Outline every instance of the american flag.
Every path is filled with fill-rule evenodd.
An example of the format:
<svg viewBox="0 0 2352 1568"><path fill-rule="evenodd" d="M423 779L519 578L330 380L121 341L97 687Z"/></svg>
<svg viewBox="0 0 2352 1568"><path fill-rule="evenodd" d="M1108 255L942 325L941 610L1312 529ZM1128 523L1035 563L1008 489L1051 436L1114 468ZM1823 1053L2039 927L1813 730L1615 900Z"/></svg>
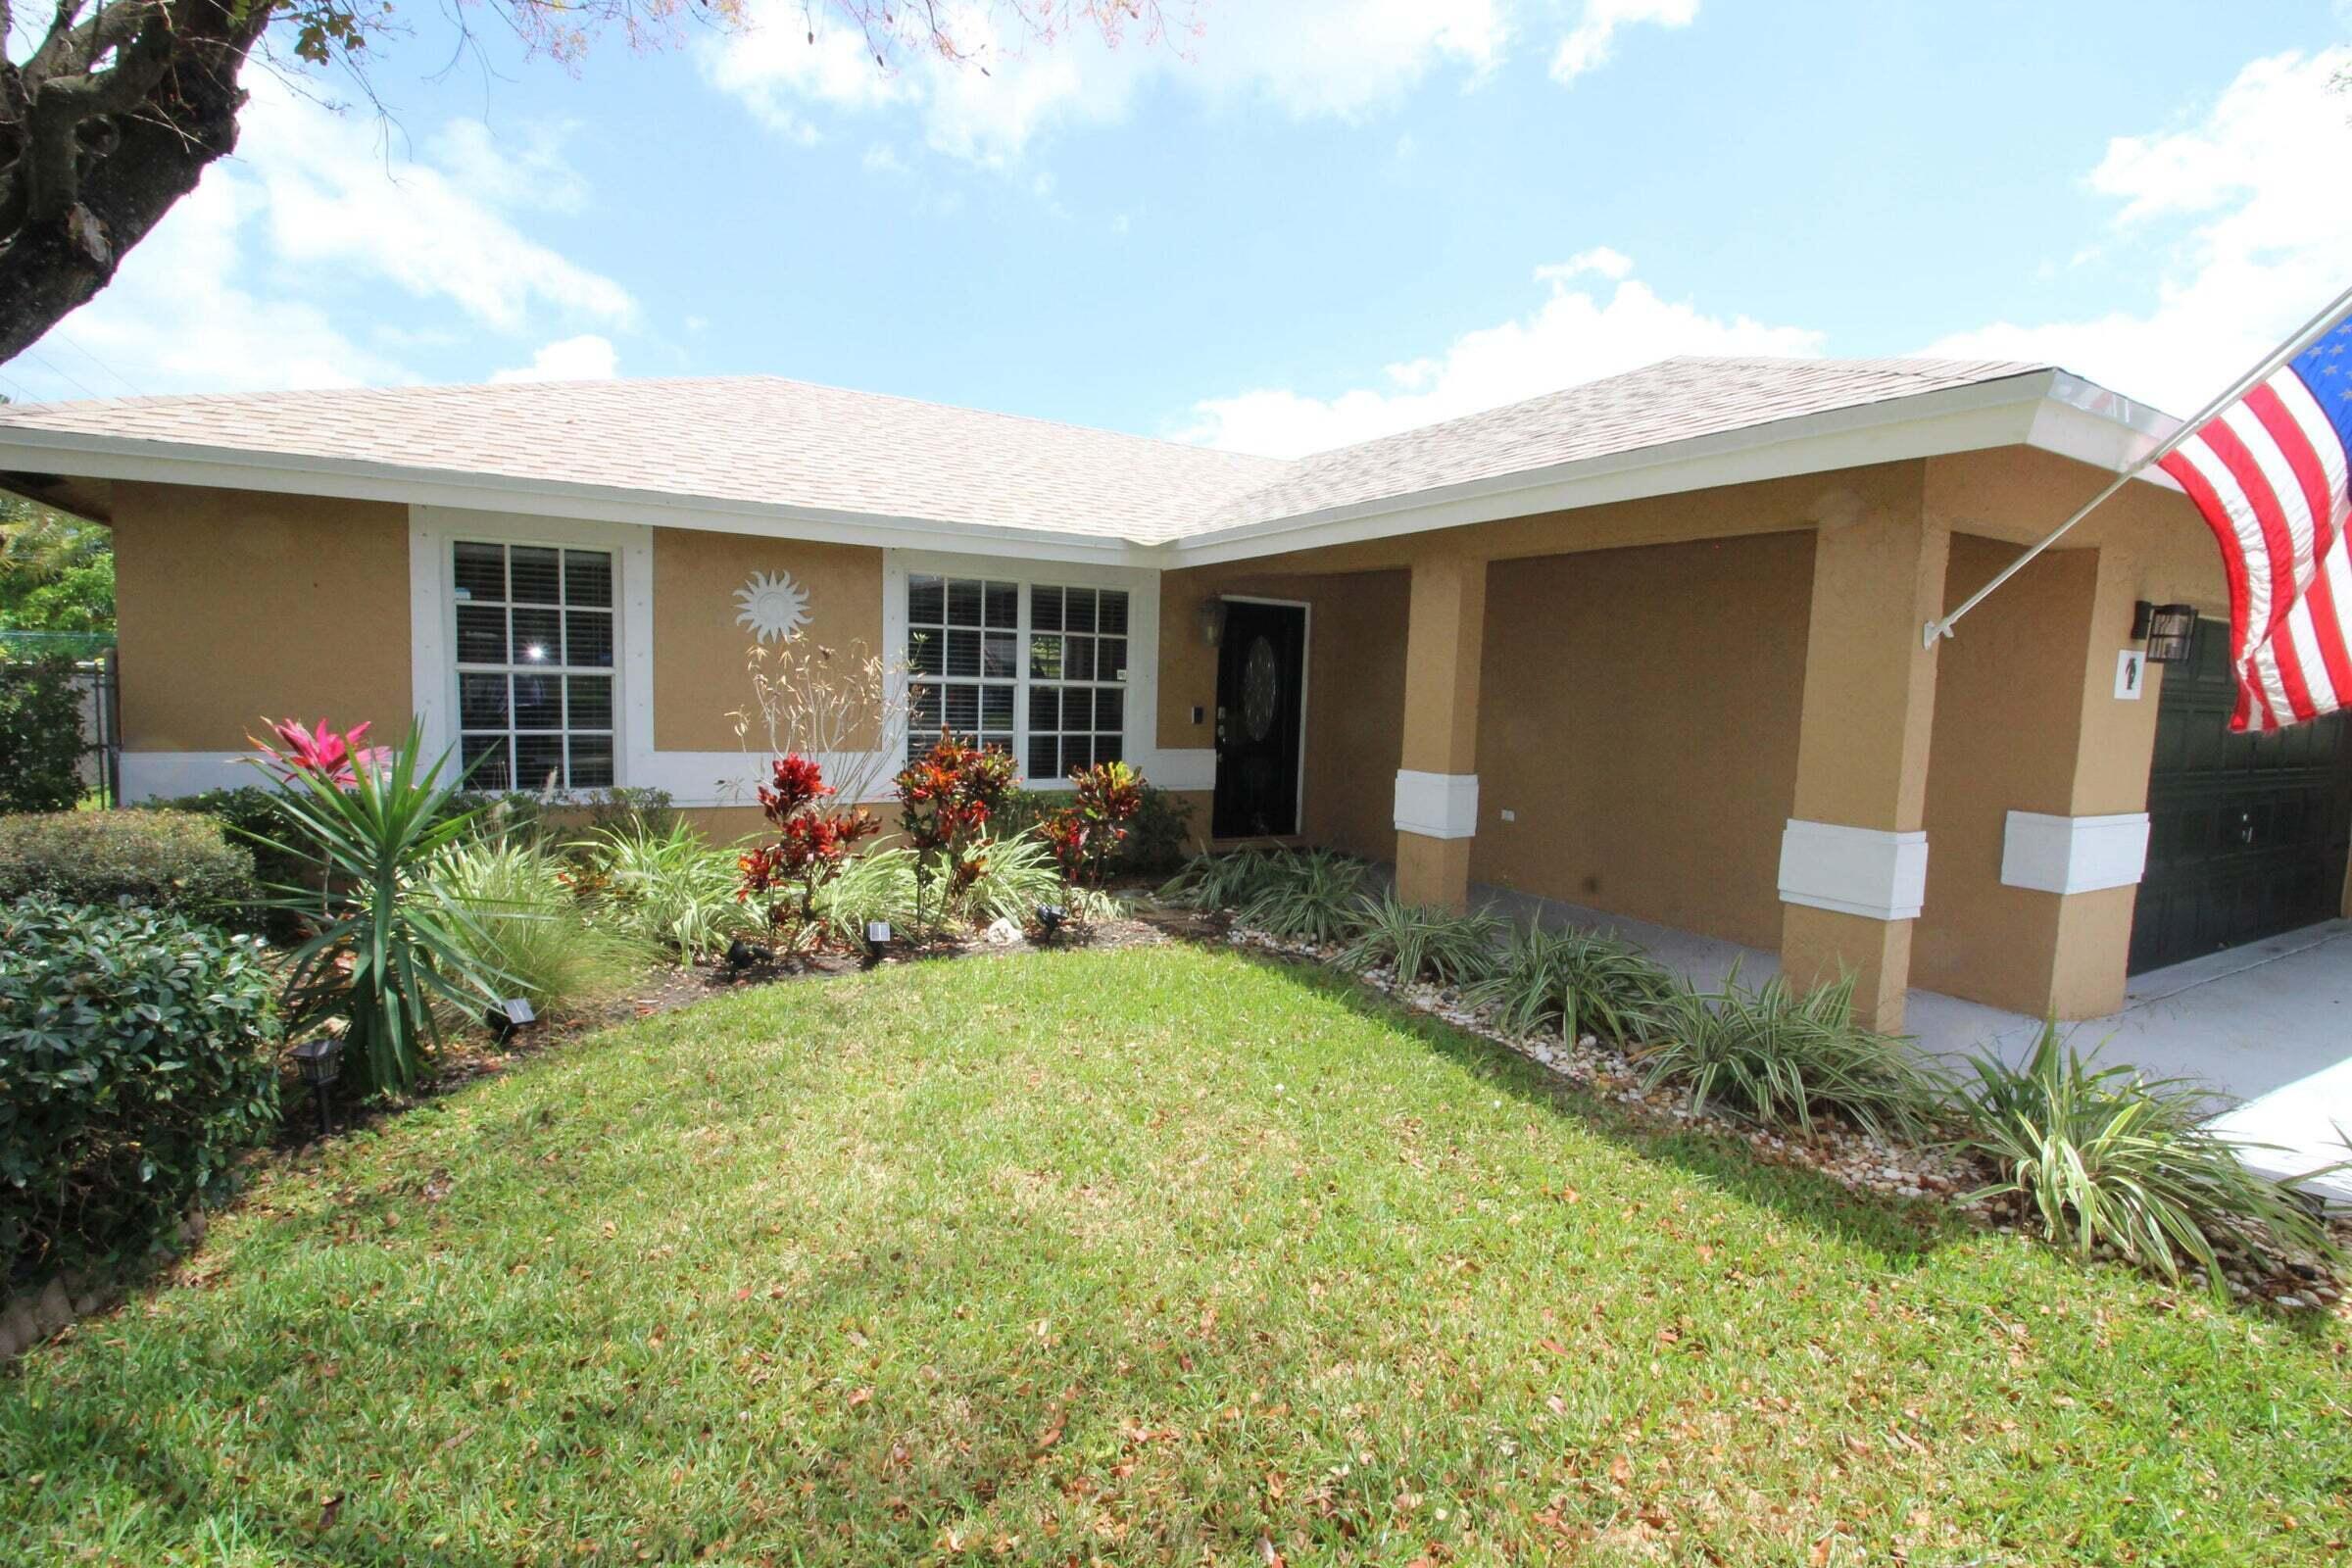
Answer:
<svg viewBox="0 0 2352 1568"><path fill-rule="evenodd" d="M2186 438L2157 465L2181 485L2214 532L2224 557L2231 609L2230 655L2239 689L2230 728L2274 730L2352 707L2352 317L2346 317Z"/></svg>

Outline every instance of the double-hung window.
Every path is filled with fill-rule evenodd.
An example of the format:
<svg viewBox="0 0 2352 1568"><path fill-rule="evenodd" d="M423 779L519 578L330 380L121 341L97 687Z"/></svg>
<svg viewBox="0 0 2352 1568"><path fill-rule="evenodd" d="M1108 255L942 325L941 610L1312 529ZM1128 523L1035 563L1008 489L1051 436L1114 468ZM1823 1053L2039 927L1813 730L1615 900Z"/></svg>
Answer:
<svg viewBox="0 0 2352 1568"><path fill-rule="evenodd" d="M457 683L462 756L474 790L559 790L607 787L614 784L614 555L608 551L461 540L453 546Z"/></svg>
<svg viewBox="0 0 2352 1568"><path fill-rule="evenodd" d="M1070 586L915 572L906 579L907 662L909 671L908 755L919 756L944 728L1012 754L1032 782L1051 783L1081 767L1124 758L1128 677L1129 593L1124 589Z"/></svg>

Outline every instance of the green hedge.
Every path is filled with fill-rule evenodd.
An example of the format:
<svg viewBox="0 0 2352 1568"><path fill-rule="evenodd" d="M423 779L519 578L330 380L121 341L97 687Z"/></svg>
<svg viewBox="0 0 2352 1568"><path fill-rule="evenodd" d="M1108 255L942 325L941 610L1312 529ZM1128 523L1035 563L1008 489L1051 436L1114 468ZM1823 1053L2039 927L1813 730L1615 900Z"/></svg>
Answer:
<svg viewBox="0 0 2352 1568"><path fill-rule="evenodd" d="M71 660L53 659L24 663L0 663L0 812L58 810L73 806L85 791L79 767L88 749L82 733L81 698Z"/></svg>
<svg viewBox="0 0 2352 1568"><path fill-rule="evenodd" d="M232 936L186 918L137 907L72 905L36 896L0 907L0 1250L14 1281L140 1258L170 1232L191 1201L223 1195L239 1153L269 1138L276 1122L278 1030L271 1004L275 988L254 938Z"/></svg>
<svg viewBox="0 0 2352 1568"><path fill-rule="evenodd" d="M258 895L254 858L246 846L228 841L219 819L187 813L142 809L71 811L0 816L0 902L40 894L78 904L135 903L237 926L253 925Z"/></svg>

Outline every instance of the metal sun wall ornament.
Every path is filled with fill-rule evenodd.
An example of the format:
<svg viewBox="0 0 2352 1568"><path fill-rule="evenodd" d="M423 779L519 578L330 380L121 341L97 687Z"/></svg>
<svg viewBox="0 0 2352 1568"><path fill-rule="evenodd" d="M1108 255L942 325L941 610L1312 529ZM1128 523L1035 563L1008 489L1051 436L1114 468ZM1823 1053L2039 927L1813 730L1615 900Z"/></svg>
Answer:
<svg viewBox="0 0 2352 1568"><path fill-rule="evenodd" d="M808 590L795 582L788 572L771 573L756 572L735 593L740 609L735 621L753 630L760 644L788 640L804 627L808 621Z"/></svg>

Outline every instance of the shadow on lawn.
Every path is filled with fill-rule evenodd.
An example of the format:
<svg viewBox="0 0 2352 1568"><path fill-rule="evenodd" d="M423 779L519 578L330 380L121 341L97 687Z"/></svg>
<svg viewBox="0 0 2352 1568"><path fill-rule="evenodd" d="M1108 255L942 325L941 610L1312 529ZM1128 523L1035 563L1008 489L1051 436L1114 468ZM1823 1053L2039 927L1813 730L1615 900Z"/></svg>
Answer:
<svg viewBox="0 0 2352 1568"><path fill-rule="evenodd" d="M1305 959L1229 949L1363 1017L1407 1030L1438 1054L1463 1063L1521 1100L1572 1119L1644 1160L1673 1165L1711 1188L1777 1210L1793 1221L1877 1252L1886 1267L1907 1270L1918 1267L1941 1244L1973 1234L1972 1228L1942 1200L1883 1198L1859 1193L1801 1165L1776 1163L1733 1136L1700 1127L1669 1128L1645 1121L1505 1047L1406 1005L1354 978Z"/></svg>

